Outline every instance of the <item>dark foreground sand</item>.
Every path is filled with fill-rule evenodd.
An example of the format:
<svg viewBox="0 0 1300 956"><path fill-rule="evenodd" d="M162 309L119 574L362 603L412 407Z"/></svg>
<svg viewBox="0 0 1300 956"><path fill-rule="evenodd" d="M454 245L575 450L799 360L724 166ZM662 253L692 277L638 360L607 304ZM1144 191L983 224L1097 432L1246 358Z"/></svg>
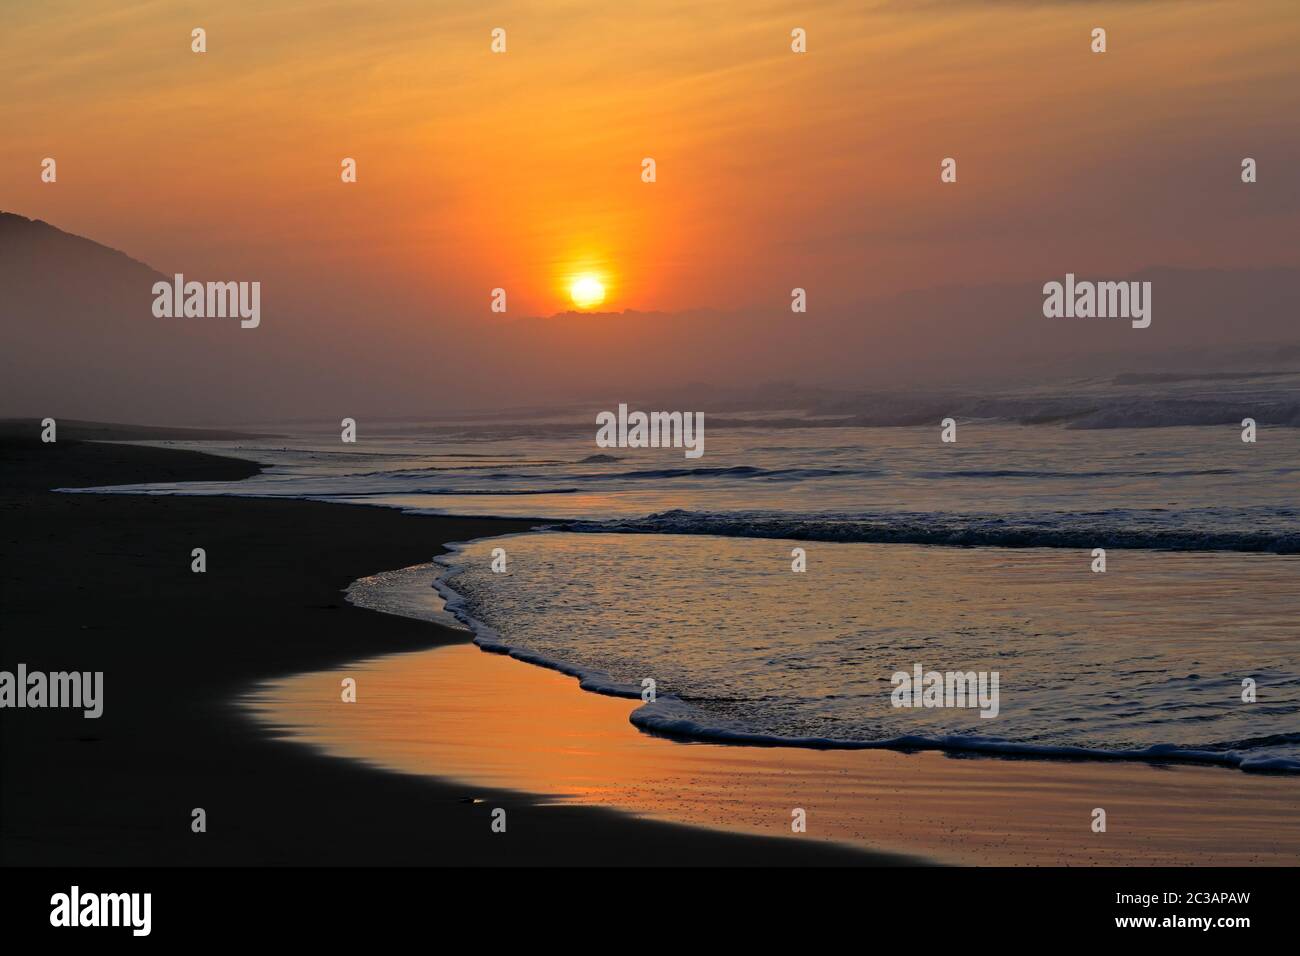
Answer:
<svg viewBox="0 0 1300 956"><path fill-rule="evenodd" d="M9 865L262 864L848 864L900 862L901 858L813 842L732 834L645 821L590 807L548 805L530 796L375 770L274 739L231 703L255 681L465 638L462 634L350 607L339 592L356 577L429 560L445 542L525 529L521 522L406 516L382 509L268 500L53 494L47 489L155 481L238 479L256 469L246 463L175 450L61 441L52 445L0 433L0 669L105 671L104 714L98 721L64 710L0 710L0 862ZM489 826L491 806L508 808L508 834L493 834ZM190 551L206 548L208 572L192 574ZM208 833L191 833L191 809L207 811Z"/></svg>

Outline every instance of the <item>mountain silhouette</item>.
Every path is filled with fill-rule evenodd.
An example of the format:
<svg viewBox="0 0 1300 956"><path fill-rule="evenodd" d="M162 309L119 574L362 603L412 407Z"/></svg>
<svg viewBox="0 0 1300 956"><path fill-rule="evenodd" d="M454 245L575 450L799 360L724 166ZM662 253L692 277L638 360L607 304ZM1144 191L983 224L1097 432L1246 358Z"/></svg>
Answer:
<svg viewBox="0 0 1300 956"><path fill-rule="evenodd" d="M226 399L247 370L241 366L257 347L236 319L158 318L153 315L153 284L171 278L121 252L39 221L0 211L0 379L5 382L1 414L148 421L230 421Z"/></svg>

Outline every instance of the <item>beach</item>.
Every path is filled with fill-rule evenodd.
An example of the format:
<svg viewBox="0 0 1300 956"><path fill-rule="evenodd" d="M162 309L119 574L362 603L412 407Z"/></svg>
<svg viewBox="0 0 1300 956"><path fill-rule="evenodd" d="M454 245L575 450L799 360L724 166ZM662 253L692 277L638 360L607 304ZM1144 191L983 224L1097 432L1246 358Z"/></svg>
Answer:
<svg viewBox="0 0 1300 956"><path fill-rule="evenodd" d="M526 530L525 522L405 516L389 510L297 501L56 494L47 489L150 481L235 480L258 471L257 465L192 452L65 440L42 446L34 423L26 429L6 428L3 440L3 599L0 650L5 668L103 670L104 716L92 721L71 710L6 710L0 718L0 863L7 865L414 865L879 864L901 862L897 857L808 841L758 837L646 821L591 807L561 806L529 794L376 770L273 738L235 702L258 681L344 664L355 659L464 641L465 635L348 606L340 592L357 577L430 559L445 542ZM509 812L509 835L492 833L490 810L499 805ZM207 573L191 573L191 550L206 548ZM206 810L207 833L190 831L194 808Z"/></svg>
<svg viewBox="0 0 1300 956"><path fill-rule="evenodd" d="M473 647L452 644L431 651L399 654L278 681L256 694L252 709L287 736L334 755L401 773L432 775L541 793L557 806L613 807L643 818L692 823L732 831L884 849L943 864L973 866L1287 866L1300 859L1300 832L1294 780L1211 767L1159 766L1144 763L952 757L932 752L910 753L687 743L637 731L627 719L640 702L585 692L568 676ZM359 694L356 706L339 706L337 689L344 676L355 679ZM1107 811L1107 832L1092 831L1093 811ZM794 812L801 811L807 830L794 836L791 827Z"/></svg>
<svg viewBox="0 0 1300 956"><path fill-rule="evenodd" d="M582 692L572 678L474 648L466 632L351 606L341 592L357 578L428 561L448 543L528 531L527 521L453 518L334 503L217 497L55 494L47 489L165 481L231 481L259 471L249 462L179 450L63 441L53 446L9 435L4 442L5 579L3 665L104 671L104 716L88 721L75 711L7 712L3 720L3 862L10 865L257 864L349 865L580 864L890 864L915 862L1066 865L1294 864L1300 854L1292 778L1218 768L1125 762L957 758L936 754L688 744L642 733L626 719L640 702ZM340 680L356 679L357 704L340 704ZM190 572L193 547L206 549L207 572ZM191 833L191 810L202 807L208 832ZM1090 829L1097 806L1110 815L1107 833ZM804 810L806 832L791 832L793 811ZM507 811L506 833L491 828L498 807Z"/></svg>

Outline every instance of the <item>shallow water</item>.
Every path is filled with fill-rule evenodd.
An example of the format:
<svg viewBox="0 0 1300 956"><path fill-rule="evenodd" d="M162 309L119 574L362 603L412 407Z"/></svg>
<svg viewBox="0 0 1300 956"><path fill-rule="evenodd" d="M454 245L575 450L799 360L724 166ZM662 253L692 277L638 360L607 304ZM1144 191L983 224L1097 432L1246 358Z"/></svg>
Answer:
<svg viewBox="0 0 1300 956"><path fill-rule="evenodd" d="M1256 444L1243 443L1236 425L1095 430L964 420L955 445L940 442L938 426L877 428L770 425L752 421L708 431L705 458L688 462L680 449L597 449L592 427L562 421L362 428L362 442L343 446L334 434L270 445L225 447L269 463L268 473L239 483L134 486L111 490L128 493L273 495L397 507L417 512L525 516L562 531L473 545L453 557L448 580L486 645L584 675L589 688L633 694L651 677L661 698L632 716L642 728L697 738L828 745L918 747L1195 760L1253 769L1300 770L1300 480L1300 428L1264 427ZM919 665L923 671L999 673L998 716L963 708L895 708L890 677ZM439 620L422 571L396 573L367 582L372 606ZM500 545L509 551L509 574L491 573L489 552ZM807 573L791 572L792 548L808 551ZM1091 572L1093 548L1107 550L1107 572ZM1246 680L1256 682L1258 700L1241 699Z"/></svg>
<svg viewBox="0 0 1300 956"><path fill-rule="evenodd" d="M1090 553L1055 549L954 549L911 545L835 544L701 536L546 533L476 541L447 559L445 585L461 598L451 606L478 626L481 644L582 674L591 688L637 695L650 677L660 698L632 715L640 727L710 739L763 738L824 745L835 743L1061 753L1073 748L1105 754L1137 753L1263 769L1300 769L1300 695L1294 623L1300 619L1300 558L1226 553L1113 552L1106 573L1093 573ZM967 707L895 707L891 676L919 665L923 671L998 672L998 707L995 717ZM433 568L408 578L407 588L429 588ZM807 571L792 572L792 548L806 549ZM505 548L507 573L492 571L492 551ZM1242 702L1243 679L1255 681L1257 702Z"/></svg>

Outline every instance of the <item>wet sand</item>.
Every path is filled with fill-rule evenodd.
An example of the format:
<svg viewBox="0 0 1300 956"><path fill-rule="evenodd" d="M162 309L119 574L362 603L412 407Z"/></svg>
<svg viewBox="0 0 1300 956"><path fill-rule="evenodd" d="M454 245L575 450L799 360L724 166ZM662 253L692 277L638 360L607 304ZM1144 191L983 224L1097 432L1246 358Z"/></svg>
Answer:
<svg viewBox="0 0 1300 956"><path fill-rule="evenodd" d="M1033 865L1295 865L1300 859L1300 788L1294 778L1252 774L1226 768L978 757L954 758L931 752L837 751L685 743L640 733L627 719L640 702L583 692L570 677L463 644L422 652L389 656L270 683L251 698L250 709L286 736L330 754L409 774L434 774L482 786L505 787L543 794L558 805L614 807L650 819L682 821L796 841L829 840L886 849L953 864ZM342 703L339 683L347 676L356 680L357 702ZM1107 832L1092 832L1092 811L1100 806L1107 814ZM806 835L792 834L792 812L806 811Z"/></svg>

